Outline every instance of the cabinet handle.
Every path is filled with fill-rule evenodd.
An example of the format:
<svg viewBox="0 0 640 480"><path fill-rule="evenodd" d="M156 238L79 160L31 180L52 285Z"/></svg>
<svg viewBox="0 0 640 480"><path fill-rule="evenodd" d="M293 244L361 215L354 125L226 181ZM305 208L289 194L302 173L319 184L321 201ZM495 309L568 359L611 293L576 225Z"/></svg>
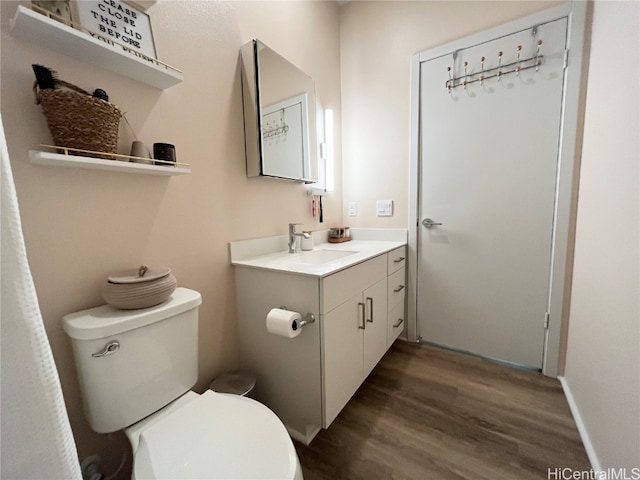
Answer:
<svg viewBox="0 0 640 480"><path fill-rule="evenodd" d="M364 330L366 325L365 320L365 304L361 302L358 302L358 307L359 311L361 306L362 308L360 316L362 323L361 325L358 325L358 328Z"/></svg>
<svg viewBox="0 0 640 480"><path fill-rule="evenodd" d="M370 318L366 320L370 323L373 323L373 298L371 297L366 297L366 301L369 302L369 306Z"/></svg>
<svg viewBox="0 0 640 480"><path fill-rule="evenodd" d="M398 293L404 289L406 287L403 285L399 285L396 289L392 290L395 292L393 293Z"/></svg>
<svg viewBox="0 0 640 480"><path fill-rule="evenodd" d="M395 258L394 263L399 263L405 260L405 257L400 257L396 259Z"/></svg>
<svg viewBox="0 0 640 480"><path fill-rule="evenodd" d="M397 322L393 325L393 328L397 328L398 327L402 324L404 320L401 318L399 318Z"/></svg>

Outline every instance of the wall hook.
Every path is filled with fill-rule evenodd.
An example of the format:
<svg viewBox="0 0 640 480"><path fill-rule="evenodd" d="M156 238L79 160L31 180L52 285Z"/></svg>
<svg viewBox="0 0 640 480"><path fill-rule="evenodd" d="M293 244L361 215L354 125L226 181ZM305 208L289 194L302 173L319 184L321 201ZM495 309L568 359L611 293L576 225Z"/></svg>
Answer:
<svg viewBox="0 0 640 480"><path fill-rule="evenodd" d="M464 65L464 76L463 87L466 91L467 88L467 84L468 68L468 63L466 60L463 65Z"/></svg>
<svg viewBox="0 0 640 480"><path fill-rule="evenodd" d="M541 44L542 46L543 42L542 40L538 40L536 43L537 46L536 51L535 60L536 58L535 65L535 71L538 72L539 70L539 66L541 65L541 61L537 58L540 56Z"/></svg>

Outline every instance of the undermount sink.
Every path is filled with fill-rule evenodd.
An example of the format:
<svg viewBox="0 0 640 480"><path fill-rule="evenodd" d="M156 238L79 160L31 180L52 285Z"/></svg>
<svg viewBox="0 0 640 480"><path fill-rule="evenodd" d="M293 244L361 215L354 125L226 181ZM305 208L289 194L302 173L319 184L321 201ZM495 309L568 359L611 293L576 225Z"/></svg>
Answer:
<svg viewBox="0 0 640 480"><path fill-rule="evenodd" d="M307 253L303 253L291 259L292 262L299 263L318 265L338 260L344 257L358 253L355 251L333 250L321 249Z"/></svg>

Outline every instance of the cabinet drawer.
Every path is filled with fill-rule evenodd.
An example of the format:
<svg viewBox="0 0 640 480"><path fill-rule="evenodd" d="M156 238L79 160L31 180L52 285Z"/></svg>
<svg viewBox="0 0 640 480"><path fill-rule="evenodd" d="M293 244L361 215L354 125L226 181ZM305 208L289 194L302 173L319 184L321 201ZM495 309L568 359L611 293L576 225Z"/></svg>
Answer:
<svg viewBox="0 0 640 480"><path fill-rule="evenodd" d="M405 327L405 318L404 303L400 304L397 304L390 312L388 316L387 343L388 349L392 344L398 337L403 331Z"/></svg>
<svg viewBox="0 0 640 480"><path fill-rule="evenodd" d="M398 303L404 304L406 285L405 272L405 268L401 268L401 269L392 274L388 278L388 307L390 312Z"/></svg>
<svg viewBox="0 0 640 480"><path fill-rule="evenodd" d="M324 278L321 284L321 313L327 313L343 303L355 295L359 295L364 290L387 276L387 255L384 254L357 265L346 269Z"/></svg>
<svg viewBox="0 0 640 480"><path fill-rule="evenodd" d="M401 268L405 267L406 259L406 247L402 246L392 251L387 254L388 263L387 268L388 276L395 272Z"/></svg>

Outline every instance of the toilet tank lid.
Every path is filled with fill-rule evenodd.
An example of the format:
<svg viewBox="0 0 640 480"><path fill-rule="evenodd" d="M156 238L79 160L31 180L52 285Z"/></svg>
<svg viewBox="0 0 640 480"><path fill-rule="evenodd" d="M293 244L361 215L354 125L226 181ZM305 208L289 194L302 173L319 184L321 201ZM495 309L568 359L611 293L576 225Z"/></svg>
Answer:
<svg viewBox="0 0 640 480"><path fill-rule="evenodd" d="M105 305L82 311L69 314L63 317L63 328L70 338L81 340L92 340L111 336L160 321L197 307L201 304L201 296L199 292L185 288L178 287L167 301L159 305L149 308L134 310L120 310L109 305Z"/></svg>

